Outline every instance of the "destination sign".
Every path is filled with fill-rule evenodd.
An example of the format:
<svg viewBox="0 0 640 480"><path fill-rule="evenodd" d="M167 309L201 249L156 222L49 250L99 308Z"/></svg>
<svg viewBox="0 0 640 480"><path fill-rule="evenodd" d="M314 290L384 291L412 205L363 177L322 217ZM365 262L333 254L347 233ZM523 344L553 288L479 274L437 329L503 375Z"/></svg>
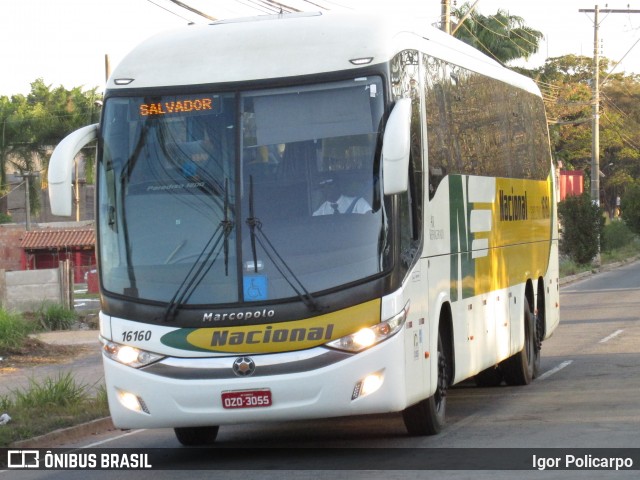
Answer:
<svg viewBox="0 0 640 480"><path fill-rule="evenodd" d="M148 103L144 103L139 106L139 114L142 116L168 115L182 113L188 113L204 111L213 111L216 107L215 102L215 98L207 97L199 98L165 101Z"/></svg>

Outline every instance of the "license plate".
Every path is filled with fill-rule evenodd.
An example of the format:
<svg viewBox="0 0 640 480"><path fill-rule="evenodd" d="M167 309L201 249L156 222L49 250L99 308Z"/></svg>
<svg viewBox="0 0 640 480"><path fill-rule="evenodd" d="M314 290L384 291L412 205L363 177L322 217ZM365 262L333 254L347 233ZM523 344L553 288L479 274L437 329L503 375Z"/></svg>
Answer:
<svg viewBox="0 0 640 480"><path fill-rule="evenodd" d="M251 408L268 407L272 405L272 397L270 389L260 389L258 390L226 391L221 394L223 408L228 409Z"/></svg>

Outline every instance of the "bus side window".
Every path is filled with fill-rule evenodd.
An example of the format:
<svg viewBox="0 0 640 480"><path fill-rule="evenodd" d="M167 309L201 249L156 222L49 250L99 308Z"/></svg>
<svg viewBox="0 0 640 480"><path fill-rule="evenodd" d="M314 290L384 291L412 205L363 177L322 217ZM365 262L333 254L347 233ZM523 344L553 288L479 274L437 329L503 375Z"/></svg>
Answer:
<svg viewBox="0 0 640 480"><path fill-rule="evenodd" d="M403 98L411 98L412 104L411 139L411 153L409 174L409 187L407 191L399 196L401 246L400 247L400 258L403 269L408 269L419 255L419 251L422 238L422 225L424 185L423 153L423 118L421 114L423 107L422 98L424 94L423 81L420 74L420 55L417 51L407 50L394 57L392 69L396 74L395 78L394 95L396 99Z"/></svg>

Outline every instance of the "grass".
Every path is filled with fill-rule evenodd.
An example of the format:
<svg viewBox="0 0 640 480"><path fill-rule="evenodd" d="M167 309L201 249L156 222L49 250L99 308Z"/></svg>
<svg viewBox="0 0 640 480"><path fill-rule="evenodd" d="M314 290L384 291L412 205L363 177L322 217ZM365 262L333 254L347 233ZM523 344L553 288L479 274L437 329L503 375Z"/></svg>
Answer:
<svg viewBox="0 0 640 480"><path fill-rule="evenodd" d="M604 248L600 256L600 261L601 265L605 265L625 261L640 256L640 238L621 229L616 224L614 228L606 227L610 231L605 231L606 239L609 246ZM594 270L595 266L592 264L577 264L570 259L563 257L560 260L560 278Z"/></svg>
<svg viewBox="0 0 640 480"><path fill-rule="evenodd" d="M36 329L33 325L25 321L21 315L0 309L0 354L6 354L20 348L27 339L29 334L34 332Z"/></svg>
<svg viewBox="0 0 640 480"><path fill-rule="evenodd" d="M44 303L35 314L39 319L40 323L45 330L68 330L75 323L78 317L76 313L73 309L68 309L59 304L48 303Z"/></svg>
<svg viewBox="0 0 640 480"><path fill-rule="evenodd" d="M0 356L9 354L19 352L31 334L41 331L64 330L71 328L74 323L78 320L78 316L74 310L67 309L57 304L43 304L37 311L29 314L22 314L6 311L0 307Z"/></svg>
<svg viewBox="0 0 640 480"><path fill-rule="evenodd" d="M640 241L636 239L628 244L622 247L603 252L601 256L601 260L603 264L613 263L627 260L634 257L640 255Z"/></svg>
<svg viewBox="0 0 640 480"><path fill-rule="evenodd" d="M9 413L11 421L0 428L0 447L6 447L15 442L45 434L58 429L75 425L99 418L105 417L109 415L105 389L103 384L95 389L90 385L77 383L70 371L52 378L46 378L40 381L31 379L27 388L13 390L8 394L0 396L0 411Z"/></svg>
<svg viewBox="0 0 640 480"><path fill-rule="evenodd" d="M57 429L72 426L109 415L104 385L87 385L77 383L72 374L70 372L38 381L31 379L27 388L15 389L6 394L0 396L0 415L7 412L12 419L6 425L0 426L0 447L5 447L15 442L45 434ZM31 354L47 356L42 347L47 346L29 338L30 334L44 330L55 330L69 328L77 319L76 313L57 305L42 305L38 311L27 314L12 313L0 308L0 357L6 356L16 358Z"/></svg>

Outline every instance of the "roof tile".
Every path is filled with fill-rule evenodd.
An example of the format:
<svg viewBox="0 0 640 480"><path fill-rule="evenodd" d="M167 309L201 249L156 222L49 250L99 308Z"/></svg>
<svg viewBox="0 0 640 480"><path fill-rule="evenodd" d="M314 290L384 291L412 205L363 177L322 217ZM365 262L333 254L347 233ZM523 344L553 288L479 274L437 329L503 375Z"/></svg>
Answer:
<svg viewBox="0 0 640 480"><path fill-rule="evenodd" d="M81 230L47 230L29 231L25 233L20 245L24 250L43 249L59 249L67 247L95 247L96 240L94 229L83 229Z"/></svg>

